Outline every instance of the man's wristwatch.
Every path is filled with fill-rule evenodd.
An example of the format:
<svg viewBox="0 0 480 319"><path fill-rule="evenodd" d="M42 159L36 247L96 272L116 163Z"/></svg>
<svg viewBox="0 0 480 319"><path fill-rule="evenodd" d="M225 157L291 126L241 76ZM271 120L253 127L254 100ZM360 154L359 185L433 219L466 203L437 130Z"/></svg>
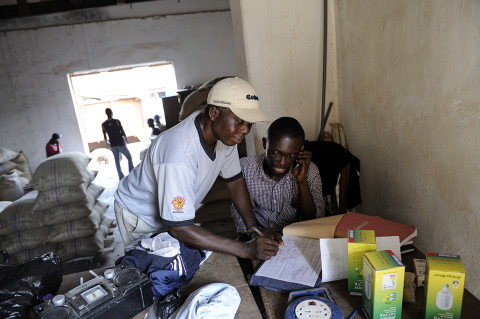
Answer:
<svg viewBox="0 0 480 319"><path fill-rule="evenodd" d="M254 230L253 226L251 227L247 230L247 233L248 237L252 239L258 235Z"/></svg>

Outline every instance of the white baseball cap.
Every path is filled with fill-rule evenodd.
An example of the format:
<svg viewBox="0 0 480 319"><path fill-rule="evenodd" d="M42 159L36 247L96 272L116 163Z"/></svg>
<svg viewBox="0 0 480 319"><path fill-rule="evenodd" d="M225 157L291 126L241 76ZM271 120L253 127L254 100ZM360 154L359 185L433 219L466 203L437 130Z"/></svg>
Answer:
<svg viewBox="0 0 480 319"><path fill-rule="evenodd" d="M251 123L265 121L269 121L269 119L259 108L259 100L253 87L248 82L237 77L233 78L227 78L220 81L212 87L208 95L207 104L229 108L236 116L247 122Z"/></svg>

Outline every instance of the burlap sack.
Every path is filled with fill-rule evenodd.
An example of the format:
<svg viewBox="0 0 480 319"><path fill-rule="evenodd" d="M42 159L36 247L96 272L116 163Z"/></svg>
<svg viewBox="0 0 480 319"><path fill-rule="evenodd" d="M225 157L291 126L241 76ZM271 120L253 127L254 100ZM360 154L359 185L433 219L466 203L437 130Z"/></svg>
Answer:
<svg viewBox="0 0 480 319"><path fill-rule="evenodd" d="M97 230L95 234L93 235L64 242L57 244L57 252L60 256L63 262L78 258L96 256L102 253L104 246L104 242L105 238L101 230Z"/></svg>
<svg viewBox="0 0 480 319"><path fill-rule="evenodd" d="M30 166L27 158L23 152L24 151L20 151L19 155L15 158L10 161L14 163L17 165L17 170L20 171L19 176L28 180L27 184L28 183L32 180L32 174Z"/></svg>
<svg viewBox="0 0 480 319"><path fill-rule="evenodd" d="M18 153L6 148L0 147L0 163L5 163L3 162L9 161L16 157L17 157Z"/></svg>
<svg viewBox="0 0 480 319"><path fill-rule="evenodd" d="M11 201L0 201L0 213L12 203L14 202Z"/></svg>
<svg viewBox="0 0 480 319"><path fill-rule="evenodd" d="M19 182L20 182L23 187L23 188L28 187L29 187L29 184L30 180L26 178L21 176L19 176L23 174L23 173L17 169L13 169L12 172L16 173L18 177Z"/></svg>
<svg viewBox="0 0 480 319"><path fill-rule="evenodd" d="M48 189L39 192L33 208L35 211L44 210L50 209L54 207L76 202L83 202L87 203L91 198L98 198L102 192L103 192L104 188L94 183L90 183L88 186L84 183L79 185Z"/></svg>
<svg viewBox="0 0 480 319"><path fill-rule="evenodd" d="M223 179L219 177L216 180L209 191L205 197L202 201L202 203L208 203L217 201L222 200L226 200L231 198L227 187L226 184Z"/></svg>
<svg viewBox="0 0 480 319"><path fill-rule="evenodd" d="M7 174L11 172L11 171L17 167L17 166L18 165L11 161L6 161L2 163L0 163L0 175Z"/></svg>
<svg viewBox="0 0 480 319"><path fill-rule="evenodd" d="M104 216L101 222L98 230L101 231L102 234L104 238L108 235L112 226L114 219L104 215Z"/></svg>
<svg viewBox="0 0 480 319"><path fill-rule="evenodd" d="M23 186L23 184L19 178L18 174L15 172L10 172L12 173L1 175L0 178L0 201L14 201L18 199L23 196L25 192Z"/></svg>
<svg viewBox="0 0 480 319"><path fill-rule="evenodd" d="M90 215L82 219L72 220L68 222L56 225L50 226L50 231L45 241L51 243L58 243L74 239L76 239L92 235L99 229L100 225L108 205L100 201L97 201L96 209L93 210Z"/></svg>
<svg viewBox="0 0 480 319"><path fill-rule="evenodd" d="M34 213L33 208L38 192L39 191L32 191L12 203L3 210L0 215L0 235L6 235L14 233L38 228L43 225L43 215Z"/></svg>
<svg viewBox="0 0 480 319"><path fill-rule="evenodd" d="M90 182L92 180L92 172L86 168L91 159L83 153L73 152L69 152L67 153L62 153L48 158L42 162L40 164L34 172L32 180L30 184L34 189L41 190L45 190L53 188L57 188L77 185Z"/></svg>
<svg viewBox="0 0 480 319"><path fill-rule="evenodd" d="M203 223L210 222L218 220L222 220L230 218L231 214L231 210L232 200L222 200L214 202L203 204L197 208L195 216L194 222L199 223L203 225Z"/></svg>
<svg viewBox="0 0 480 319"><path fill-rule="evenodd" d="M108 205L101 201L97 201L98 196L96 197L87 198L87 202L76 202L58 206L46 210L36 211L44 215L44 225L55 225L65 223L70 221L84 218L90 215L92 211L103 210L104 213L108 207Z"/></svg>
<svg viewBox="0 0 480 319"><path fill-rule="evenodd" d="M36 229L19 232L5 236L0 238L0 247L7 250L10 255L19 253L22 251L35 248L43 244L49 232L49 227L42 227Z"/></svg>

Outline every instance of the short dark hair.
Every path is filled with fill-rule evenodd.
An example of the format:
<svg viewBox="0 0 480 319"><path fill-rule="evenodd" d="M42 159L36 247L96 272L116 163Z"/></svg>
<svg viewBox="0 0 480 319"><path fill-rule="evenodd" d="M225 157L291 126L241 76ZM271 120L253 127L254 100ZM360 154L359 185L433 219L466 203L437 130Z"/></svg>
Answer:
<svg viewBox="0 0 480 319"><path fill-rule="evenodd" d="M271 124L267 131L267 135L268 139L269 139L275 135L278 136L282 136L292 138L301 137L304 142L305 138L305 133L303 128L299 122L295 118L289 117L280 117Z"/></svg>

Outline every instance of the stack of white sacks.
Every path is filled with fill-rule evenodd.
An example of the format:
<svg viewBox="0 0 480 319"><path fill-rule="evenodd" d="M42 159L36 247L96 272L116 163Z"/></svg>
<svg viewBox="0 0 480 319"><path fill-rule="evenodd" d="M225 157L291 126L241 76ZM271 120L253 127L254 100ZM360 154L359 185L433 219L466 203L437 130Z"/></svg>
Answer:
<svg viewBox="0 0 480 319"><path fill-rule="evenodd" d="M86 168L91 158L81 153L63 153L49 158L42 162L36 170L30 183L34 190L7 206L0 214L0 247L7 250L10 256L10 263L18 263L51 251L56 252L64 262L74 259L99 255L104 247L104 242L113 219L105 216L105 212L108 207L104 202L97 200L104 189L100 186L92 182L97 173Z"/></svg>
<svg viewBox="0 0 480 319"><path fill-rule="evenodd" d="M22 151L18 153L8 149L0 147L0 201L7 201L11 202L16 200L25 194L25 188L32 178L30 167L27 159L25 155Z"/></svg>

